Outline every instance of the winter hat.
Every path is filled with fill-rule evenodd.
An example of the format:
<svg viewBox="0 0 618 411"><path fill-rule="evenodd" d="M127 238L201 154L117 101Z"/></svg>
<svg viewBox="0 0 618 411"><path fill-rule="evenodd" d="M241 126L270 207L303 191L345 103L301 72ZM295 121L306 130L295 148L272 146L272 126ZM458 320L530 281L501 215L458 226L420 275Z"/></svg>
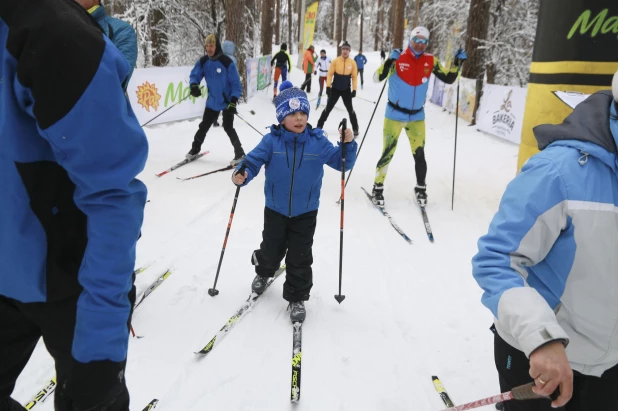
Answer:
<svg viewBox="0 0 618 411"><path fill-rule="evenodd" d="M206 38L204 43L205 45L210 44L217 44L217 40L215 35L213 34L209 34Z"/></svg>
<svg viewBox="0 0 618 411"><path fill-rule="evenodd" d="M280 48L282 49L280 50L285 50L283 51L287 50L287 45L286 43L282 43Z"/></svg>
<svg viewBox="0 0 618 411"><path fill-rule="evenodd" d="M346 48L351 49L351 48L350 44L346 41L342 41L340 45L340 48Z"/></svg>
<svg viewBox="0 0 618 411"><path fill-rule="evenodd" d="M618 104L618 71L614 74L612 85L612 90L614 99Z"/></svg>
<svg viewBox="0 0 618 411"><path fill-rule="evenodd" d="M429 30L426 27L420 26L413 29L410 35L410 39L411 39L416 36L422 36L428 39L430 38L430 34Z"/></svg>
<svg viewBox="0 0 618 411"><path fill-rule="evenodd" d="M290 81L285 81L279 86L280 93L274 98L274 102L276 109L277 122L282 123L285 117L296 112L300 111L304 113L308 116L310 112L310 105L306 93L298 88L294 87Z"/></svg>

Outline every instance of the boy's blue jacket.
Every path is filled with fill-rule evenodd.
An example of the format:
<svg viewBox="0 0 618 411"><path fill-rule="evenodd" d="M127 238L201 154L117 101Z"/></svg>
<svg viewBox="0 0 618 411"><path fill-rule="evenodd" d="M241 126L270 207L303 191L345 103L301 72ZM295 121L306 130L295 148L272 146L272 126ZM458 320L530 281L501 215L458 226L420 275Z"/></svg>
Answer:
<svg viewBox="0 0 618 411"><path fill-rule="evenodd" d="M126 360L129 335L127 322L132 308L129 294L132 290L137 241L142 223L147 191L143 183L135 178L144 167L148 151L146 137L135 116L121 86L131 69L125 58L81 7L72 1L43 0L39 1L3 0L0 9L0 176L2 183L0 198L0 295L25 303L49 303L79 296L72 347L73 358L82 363L97 361L120 362Z"/></svg>
<svg viewBox="0 0 618 411"><path fill-rule="evenodd" d="M342 161L340 144L334 146L321 129L313 129L309 124L304 132L300 134L289 132L279 125L273 126L270 133L266 134L258 145L249 153L237 169L245 165L248 176L244 184L248 184L259 172L262 166L265 165L266 178L264 191L267 207L290 218L318 209L321 187L325 164L337 170L341 170ZM345 143L346 155L346 171L350 170L354 165L356 158L357 142Z"/></svg>
<svg viewBox="0 0 618 411"><path fill-rule="evenodd" d="M203 56L195 65L190 74L190 85L194 84L199 85L202 79L205 78L208 91L206 103L206 108L216 111L220 111L226 109L229 103L238 101L242 94L242 87L237 68L231 58L223 53L218 37L216 43L216 50L213 57Z"/></svg>

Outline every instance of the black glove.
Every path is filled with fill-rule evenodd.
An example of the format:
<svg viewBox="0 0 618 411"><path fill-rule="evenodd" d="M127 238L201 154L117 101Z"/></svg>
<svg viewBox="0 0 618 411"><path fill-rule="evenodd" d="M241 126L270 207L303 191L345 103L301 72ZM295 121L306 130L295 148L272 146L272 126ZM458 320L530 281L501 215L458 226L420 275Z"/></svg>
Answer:
<svg viewBox="0 0 618 411"><path fill-rule="evenodd" d="M331 96L331 89L332 88L328 87L326 89L326 94L329 99Z"/></svg>
<svg viewBox="0 0 618 411"><path fill-rule="evenodd" d="M232 101L228 104L227 109L230 113L235 114L237 114L236 104L238 100L236 97L232 97L231 100Z"/></svg>
<svg viewBox="0 0 618 411"><path fill-rule="evenodd" d="M353 90L351 94L351 97L354 98L356 97L356 90Z"/></svg>
<svg viewBox="0 0 618 411"><path fill-rule="evenodd" d="M191 96L196 97L196 98L201 96L201 91L198 85L196 84L191 84L190 87L190 92Z"/></svg>
<svg viewBox="0 0 618 411"><path fill-rule="evenodd" d="M314 75L317 75L317 70L315 70L314 73Z"/></svg>
<svg viewBox="0 0 618 411"><path fill-rule="evenodd" d="M67 382L67 386L66 390L68 395L73 401L75 411L87 411L97 409L106 409L113 404L120 409L128 409L129 400L129 396L124 376L126 361L118 363L110 361L96 361L88 363L83 363L73 360L73 367L70 378Z"/></svg>

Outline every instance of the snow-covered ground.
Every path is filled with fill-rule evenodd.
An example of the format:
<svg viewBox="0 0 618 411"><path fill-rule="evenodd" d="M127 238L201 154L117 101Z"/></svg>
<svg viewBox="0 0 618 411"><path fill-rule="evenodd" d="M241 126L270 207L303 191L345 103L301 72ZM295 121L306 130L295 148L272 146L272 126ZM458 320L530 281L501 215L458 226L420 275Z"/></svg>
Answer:
<svg viewBox="0 0 618 411"><path fill-rule="evenodd" d="M390 166L385 192L387 209L414 243L406 243L366 198L360 187L371 189L377 161L381 153L386 91L380 102L347 189L343 275L344 301L340 306L333 297L338 288L339 218L340 171L326 169L314 245L314 285L303 330L302 396L299 405L290 405L292 329L282 294L282 279L274 283L251 313L206 357L198 360L193 353L203 347L248 296L254 273L249 256L260 244L263 219L263 173L241 192L218 284L220 295L212 299L207 292L213 283L235 190L228 171L185 182L176 179L224 167L233 156L233 150L222 128L211 129L203 146L211 154L159 179L154 175L182 159L189 148L199 120L156 126L146 129L150 144L150 157L140 178L149 186L149 200L136 265L153 264L137 278L138 295L169 267L174 272L136 311L132 322L141 339L131 339L127 375L134 410L141 410L152 398L159 398L159 410L275 411L280 410L440 410L444 407L431 382L431 375L439 375L456 404L499 393L493 361L492 314L480 304L481 291L471 276L471 259L476 251L476 240L485 233L505 187L516 172L517 146L479 133L460 120L459 124L455 208L451 212L451 194L455 117L428 102L427 107L428 212L436 242L428 242L419 210L413 201L414 165L406 135L402 133L397 154ZM25 404L54 375L52 362L41 342L19 380L13 397ZM371 76L380 63L379 53L367 53L366 82L354 103L363 137L375 105L360 98L377 101L382 85L371 83ZM260 131L276 121L269 88L239 107L239 114ZM262 137L238 118L235 125L247 152L255 146ZM346 111L333 110L325 127L335 142L336 128ZM312 101L310 123L315 125L321 112ZM296 68L290 77L298 86L305 76ZM48 400L34 409L53 410L53 400ZM319 87L315 77L309 99L317 97Z"/></svg>

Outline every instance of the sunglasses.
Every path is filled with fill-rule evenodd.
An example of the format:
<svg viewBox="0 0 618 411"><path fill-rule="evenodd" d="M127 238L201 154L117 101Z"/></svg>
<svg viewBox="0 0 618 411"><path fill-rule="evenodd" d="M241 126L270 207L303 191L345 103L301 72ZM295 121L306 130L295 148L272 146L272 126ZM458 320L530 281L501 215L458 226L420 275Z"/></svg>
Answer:
<svg viewBox="0 0 618 411"><path fill-rule="evenodd" d="M422 39L417 37L413 37L413 42L417 44L421 44L425 45L428 44L429 40L430 39Z"/></svg>

